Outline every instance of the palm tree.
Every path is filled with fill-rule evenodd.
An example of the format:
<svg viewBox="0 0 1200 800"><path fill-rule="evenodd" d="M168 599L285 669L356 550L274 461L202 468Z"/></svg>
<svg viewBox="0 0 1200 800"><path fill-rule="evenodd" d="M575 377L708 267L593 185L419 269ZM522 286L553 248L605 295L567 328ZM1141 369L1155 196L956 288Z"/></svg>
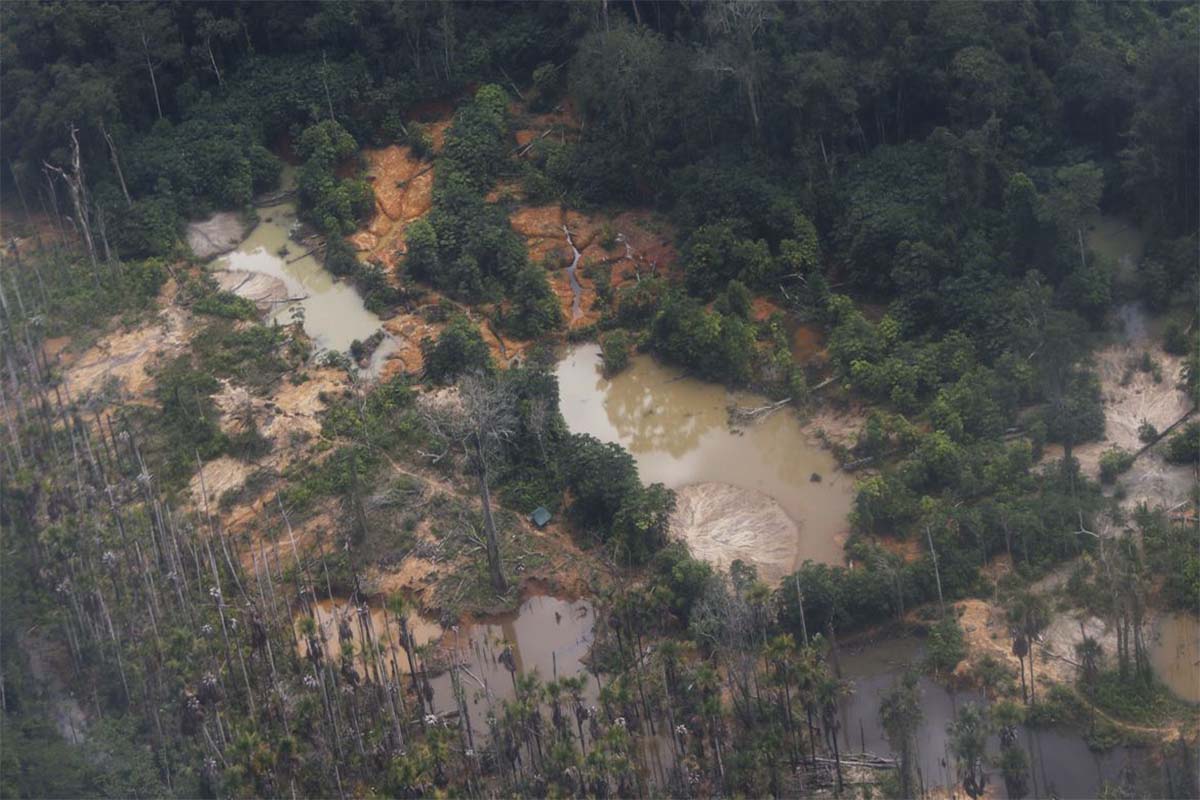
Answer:
<svg viewBox="0 0 1200 800"><path fill-rule="evenodd" d="M836 793L839 797L844 789L838 735L840 726L839 722L838 707L840 700L847 692L848 688L844 681L837 679L825 667L818 678L815 691L817 704L821 712L823 725L834 752L837 782Z"/></svg>
<svg viewBox="0 0 1200 800"><path fill-rule="evenodd" d="M1099 674L1100 664L1103 654L1103 648L1095 638L1086 635L1081 641L1075 645L1075 652L1079 662L1079 679L1085 688L1089 689L1093 687Z"/></svg>
<svg viewBox="0 0 1200 800"><path fill-rule="evenodd" d="M959 712L954 721L947 726L947 732L950 737L950 748L956 759L958 776L965 792L972 798L978 798L985 792L988 781L988 777L985 767L986 745L990 730L990 722L986 710L974 704L967 704Z"/></svg>
<svg viewBox="0 0 1200 800"><path fill-rule="evenodd" d="M901 793L903 797L913 797L913 746L923 715L920 703L920 693L917 673L909 669L882 699L879 713L888 741L900 757L900 771Z"/></svg>
<svg viewBox="0 0 1200 800"><path fill-rule="evenodd" d="M1008 612L1008 620L1015 633L1025 641L1028 651L1030 678L1030 694L1031 702L1036 703L1036 685L1034 667L1034 646L1038 637L1050 623L1050 609L1044 597L1032 591L1020 591L1012 598ZM1016 641L1014 641L1014 652L1018 649Z"/></svg>
<svg viewBox="0 0 1200 800"><path fill-rule="evenodd" d="M771 638L764 650L764 657L773 670L772 680L784 690L783 705L789 738L792 764L796 763L798 750L796 743L795 728L792 710L792 699L791 686L795 678L796 669L795 665L796 645L794 638L788 633Z"/></svg>

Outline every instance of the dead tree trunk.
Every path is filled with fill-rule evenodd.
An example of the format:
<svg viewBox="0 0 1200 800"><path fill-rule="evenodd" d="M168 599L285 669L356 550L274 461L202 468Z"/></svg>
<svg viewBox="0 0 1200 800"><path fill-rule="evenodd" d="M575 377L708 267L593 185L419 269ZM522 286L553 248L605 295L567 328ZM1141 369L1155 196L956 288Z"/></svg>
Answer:
<svg viewBox="0 0 1200 800"><path fill-rule="evenodd" d="M123 173L113 137L107 131L103 121L100 121L99 126L102 135L105 140L109 150L110 158L117 176L128 208L132 206L132 202Z"/></svg>

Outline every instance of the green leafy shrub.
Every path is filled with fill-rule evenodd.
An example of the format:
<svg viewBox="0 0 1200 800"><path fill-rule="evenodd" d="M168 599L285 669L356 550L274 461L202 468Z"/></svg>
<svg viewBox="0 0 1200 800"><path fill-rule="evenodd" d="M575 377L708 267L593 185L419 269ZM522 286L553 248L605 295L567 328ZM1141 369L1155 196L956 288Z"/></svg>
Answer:
<svg viewBox="0 0 1200 800"><path fill-rule="evenodd" d="M218 291L204 296L195 301L192 306L192 310L197 313L220 317L232 320L247 320L254 319L258 314L256 305L248 299L227 291Z"/></svg>
<svg viewBox="0 0 1200 800"><path fill-rule="evenodd" d="M533 339L561 327L563 320L557 297L551 289L544 269L530 265L517 272L515 279L506 292L511 299L511 305L501 316L500 323L503 330L520 339Z"/></svg>
<svg viewBox="0 0 1200 800"><path fill-rule="evenodd" d="M1171 436L1166 443L1164 450L1164 456L1168 462L1175 464L1194 464L1200 461L1200 421L1191 421L1183 429Z"/></svg>
<svg viewBox="0 0 1200 800"><path fill-rule="evenodd" d="M1163 347L1164 351L1172 355L1186 355L1189 345L1189 339L1182 326L1176 320L1171 320L1165 325Z"/></svg>
<svg viewBox="0 0 1200 800"><path fill-rule="evenodd" d="M600 340L603 369L605 375L611 377L622 371L629 364L632 341L629 333L622 329L616 329L603 335Z"/></svg>
<svg viewBox="0 0 1200 800"><path fill-rule="evenodd" d="M930 669L939 674L952 672L958 664L966 655L966 649L962 631L956 618L951 615L943 618L930 629L927 645L926 661Z"/></svg>
<svg viewBox="0 0 1200 800"><path fill-rule="evenodd" d="M460 376L472 371L491 372L493 367L490 351L478 328L464 316L456 314L435 341L429 337L424 338L420 345L424 360L425 377L435 383L451 383Z"/></svg>
<svg viewBox="0 0 1200 800"><path fill-rule="evenodd" d="M1134 464L1134 454L1119 448L1113 448L1104 452L1100 458L1100 472L1101 480L1105 483L1113 483L1118 475L1128 470Z"/></svg>

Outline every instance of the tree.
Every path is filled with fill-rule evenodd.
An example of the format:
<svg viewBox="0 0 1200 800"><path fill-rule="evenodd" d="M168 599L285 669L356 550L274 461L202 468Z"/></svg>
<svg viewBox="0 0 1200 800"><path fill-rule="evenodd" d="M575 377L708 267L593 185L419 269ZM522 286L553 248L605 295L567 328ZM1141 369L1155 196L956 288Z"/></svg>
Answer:
<svg viewBox="0 0 1200 800"><path fill-rule="evenodd" d="M107 31L115 40L122 57L131 61L140 61L145 67L153 93L157 115L160 120L164 117L159 84L159 70L176 66L183 59L183 47L178 37L178 32L171 8L148 3L130 3L121 6L121 18Z"/></svg>
<svg viewBox="0 0 1200 800"><path fill-rule="evenodd" d="M893 686L882 698L879 711L881 720L890 745L900 755L899 767L901 797L913 797L917 795L914 779L915 763L913 759L916 734L923 718L917 674L910 669L895 682Z"/></svg>
<svg viewBox="0 0 1200 800"><path fill-rule="evenodd" d="M221 87L224 88L224 81L214 49L214 41L218 46L218 52L221 44L227 44L236 38L241 29L236 20L224 17L216 17L206 9L201 9L196 12L193 23L200 40L192 49L194 54L200 57L207 69L211 70Z"/></svg>
<svg viewBox="0 0 1200 800"><path fill-rule="evenodd" d="M955 718L947 727L947 732L950 738L950 748L956 760L958 778L965 792L972 798L978 798L986 791L988 776L986 769L986 754L987 740L990 734L990 722L986 708L968 703L960 710Z"/></svg>
<svg viewBox="0 0 1200 800"><path fill-rule="evenodd" d="M1014 652L1023 651L1028 654L1030 678L1030 697L1032 702L1036 703L1036 688L1034 668L1034 651L1037 638L1050 622L1050 609L1044 597L1030 590L1020 590L1009 601L1007 614L1010 626L1014 634L1014 640L1018 640L1023 644L1019 647L1014 643Z"/></svg>
<svg viewBox="0 0 1200 800"><path fill-rule="evenodd" d="M670 516L675 507L675 493L661 484L655 483L634 492L623 501L613 520L610 541L619 561L635 564L645 563L651 555L666 543Z"/></svg>
<svg viewBox="0 0 1200 800"><path fill-rule="evenodd" d="M425 377L436 383L451 383L460 376L475 371L489 372L494 368L490 351L477 327L465 315L455 314L435 340L429 337L423 338L420 345L423 359Z"/></svg>
<svg viewBox="0 0 1200 800"><path fill-rule="evenodd" d="M502 564L498 533L492 511L490 480L505 448L514 437L517 419L513 395L506 383L486 373L473 372L459 380L457 402L449 406L429 406L427 416L435 432L447 447L456 448L465 458L477 482L482 510L487 559L492 588L499 594L504 594L509 586Z"/></svg>
<svg viewBox="0 0 1200 800"><path fill-rule="evenodd" d="M1081 267L1086 265L1085 249L1083 232L1087 218L1098 213L1098 206L1103 189L1103 171L1090 162L1083 162L1072 166L1059 168L1055 173L1055 181L1047 199L1049 210L1061 230L1077 239Z"/></svg>
<svg viewBox="0 0 1200 800"><path fill-rule="evenodd" d="M522 339L534 339L562 326L563 320L558 298L551 289L547 280L545 270L533 265L529 265L517 272L515 279L506 292L511 298L511 307L504 312L501 318L502 326L511 334Z"/></svg>

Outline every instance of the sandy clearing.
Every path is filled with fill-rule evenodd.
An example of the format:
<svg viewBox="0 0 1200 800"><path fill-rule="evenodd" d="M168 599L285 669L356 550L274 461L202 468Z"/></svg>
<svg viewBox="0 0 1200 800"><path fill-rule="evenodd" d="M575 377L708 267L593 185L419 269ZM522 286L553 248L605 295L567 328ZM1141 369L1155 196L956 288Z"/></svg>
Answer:
<svg viewBox="0 0 1200 800"><path fill-rule="evenodd" d="M194 322L191 314L186 310L168 303L159 311L154 320L131 329L122 329L102 337L90 348L79 356L66 370L64 380L75 398L101 391L109 380L117 381L124 398L136 401L145 401L153 387L153 379L147 371L161 360L183 352ZM163 296L171 296L165 288Z"/></svg>

